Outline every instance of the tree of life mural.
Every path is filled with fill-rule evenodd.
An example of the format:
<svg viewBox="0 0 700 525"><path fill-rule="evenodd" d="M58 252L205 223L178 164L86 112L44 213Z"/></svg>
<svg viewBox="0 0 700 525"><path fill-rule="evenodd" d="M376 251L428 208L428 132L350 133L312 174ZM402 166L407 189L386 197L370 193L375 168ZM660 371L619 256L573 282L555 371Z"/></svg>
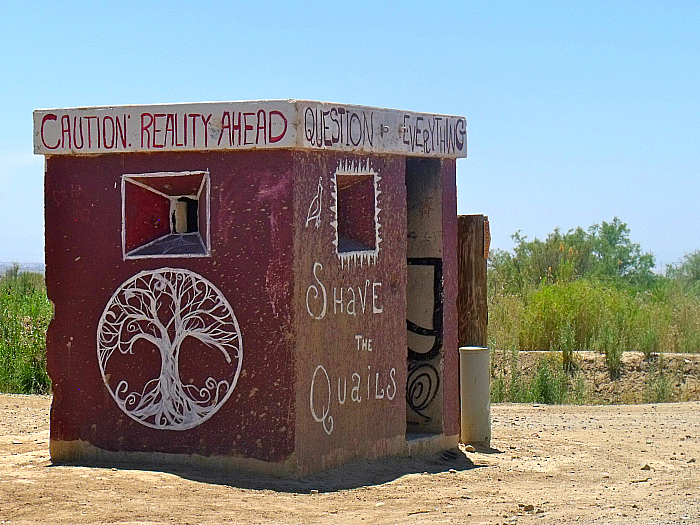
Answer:
<svg viewBox="0 0 700 525"><path fill-rule="evenodd" d="M159 429L180 430L191 429L211 417L231 395L239 376L243 355L241 333L235 316L227 300L215 286L194 272L182 269L163 268L141 272L124 282L112 296L103 313L98 326L97 343L98 362L106 385L117 404L128 416L146 426Z"/></svg>

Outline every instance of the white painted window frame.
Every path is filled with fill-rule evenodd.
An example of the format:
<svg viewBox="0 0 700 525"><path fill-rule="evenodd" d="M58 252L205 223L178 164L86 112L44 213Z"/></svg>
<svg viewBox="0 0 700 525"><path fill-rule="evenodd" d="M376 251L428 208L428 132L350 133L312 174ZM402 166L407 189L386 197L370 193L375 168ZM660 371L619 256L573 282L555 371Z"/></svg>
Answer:
<svg viewBox="0 0 700 525"><path fill-rule="evenodd" d="M121 238L123 260L150 259L177 258L198 258L211 256L211 228L210 185L210 175L208 170L198 170L196 171L166 172L155 172L123 174L121 178ZM198 206L201 210L203 195L206 208L206 229L205 236L198 232L205 246L205 254L162 254L140 255L129 255L134 251L156 242L162 237L140 246L127 254L126 249L126 226L125 219L126 207L125 190L127 181L142 188L160 195L172 201L173 196L164 194L149 186L135 179L166 177L191 176L192 175L203 175L201 184L196 195L178 195L198 199Z"/></svg>

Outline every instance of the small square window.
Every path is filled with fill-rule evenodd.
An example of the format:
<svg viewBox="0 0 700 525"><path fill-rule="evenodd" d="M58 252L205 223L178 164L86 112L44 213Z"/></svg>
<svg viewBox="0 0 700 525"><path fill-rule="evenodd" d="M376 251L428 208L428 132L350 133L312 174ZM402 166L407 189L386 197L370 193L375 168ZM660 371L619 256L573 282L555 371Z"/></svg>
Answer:
<svg viewBox="0 0 700 525"><path fill-rule="evenodd" d="M164 173L132 174L122 175L122 239L124 258L208 256L210 251L209 236L209 172L166 172Z"/></svg>
<svg viewBox="0 0 700 525"><path fill-rule="evenodd" d="M342 263L353 261L358 262L375 262L378 255L381 240L379 234L380 228L379 224L378 189L379 175L369 168L369 163L365 166L355 164L343 163L334 175L334 201L336 237L334 243Z"/></svg>
<svg viewBox="0 0 700 525"><path fill-rule="evenodd" d="M338 243L338 252L368 251L376 249L376 229L375 216L374 179L373 175L336 175L337 193Z"/></svg>

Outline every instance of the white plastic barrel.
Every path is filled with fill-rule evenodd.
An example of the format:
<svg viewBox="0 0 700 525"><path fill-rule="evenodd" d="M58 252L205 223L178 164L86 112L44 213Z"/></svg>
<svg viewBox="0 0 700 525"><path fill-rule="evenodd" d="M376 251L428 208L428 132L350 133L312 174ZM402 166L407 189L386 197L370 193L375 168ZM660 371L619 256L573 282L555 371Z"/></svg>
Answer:
<svg viewBox="0 0 700 525"><path fill-rule="evenodd" d="M488 348L480 347L461 347L459 351L460 355L460 393L461 415L461 443L490 447L491 433L490 400L490 352Z"/></svg>

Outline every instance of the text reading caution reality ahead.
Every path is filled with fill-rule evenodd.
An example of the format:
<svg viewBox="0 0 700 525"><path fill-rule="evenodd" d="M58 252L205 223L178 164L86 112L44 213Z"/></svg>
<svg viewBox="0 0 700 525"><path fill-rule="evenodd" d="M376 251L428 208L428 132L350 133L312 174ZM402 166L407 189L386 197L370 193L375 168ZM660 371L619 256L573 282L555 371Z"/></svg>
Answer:
<svg viewBox="0 0 700 525"><path fill-rule="evenodd" d="M34 111L34 153L47 155L66 154L102 154L106 153L271 148L323 149L445 157L465 157L467 151L466 120L462 117L416 113L394 110L303 101L254 101L245 102L106 107L41 110Z"/></svg>
<svg viewBox="0 0 700 525"><path fill-rule="evenodd" d="M294 138L290 120L294 117L288 105L283 103L186 104L169 106L129 106L36 111L34 115L34 143L35 153L49 154L70 153L78 154L138 151L239 149L294 146Z"/></svg>

